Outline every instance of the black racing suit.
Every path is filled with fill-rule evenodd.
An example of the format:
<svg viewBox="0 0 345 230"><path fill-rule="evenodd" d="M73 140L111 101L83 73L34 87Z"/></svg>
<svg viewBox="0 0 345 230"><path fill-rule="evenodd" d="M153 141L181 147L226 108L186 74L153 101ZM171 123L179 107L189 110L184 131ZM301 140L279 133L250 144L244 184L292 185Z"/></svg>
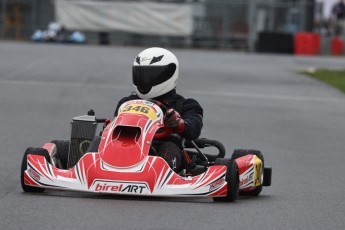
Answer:
<svg viewBox="0 0 345 230"><path fill-rule="evenodd" d="M181 137L190 140L195 140L200 136L203 125L203 109L197 101L193 99L184 99L181 95L177 94L175 89L163 95L153 99L158 101L162 103L169 108L172 108L179 112L182 118L185 122L184 129L179 135L175 134L170 135L166 139L162 140L154 140L150 154L153 155L155 154L164 158L172 169L176 172L182 170L183 166L184 160L182 156L182 146ZM125 102L130 100L141 99L136 95L134 94L127 97L122 98L118 103L114 115L117 116L119 107Z"/></svg>

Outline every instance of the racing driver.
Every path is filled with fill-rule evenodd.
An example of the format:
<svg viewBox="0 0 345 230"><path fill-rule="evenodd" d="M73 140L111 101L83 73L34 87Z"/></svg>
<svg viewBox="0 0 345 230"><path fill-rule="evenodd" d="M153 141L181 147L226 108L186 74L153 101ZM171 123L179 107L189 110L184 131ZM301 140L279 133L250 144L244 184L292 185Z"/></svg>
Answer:
<svg viewBox="0 0 345 230"><path fill-rule="evenodd" d="M200 135L203 124L203 110L199 103L193 99L186 99L182 96L176 93L176 86L179 75L179 64L175 55L168 50L162 48L152 47L144 50L138 54L134 61L132 69L132 76L134 91L130 96L122 98L118 103L114 115L117 116L119 108L126 101L138 99L153 99L158 101L165 105L168 109L165 113L164 118L164 125L173 129L173 134L162 140L154 140L150 153L152 155L157 155L163 158L176 173L183 169L186 160L182 150L182 138L189 140L196 140Z"/></svg>

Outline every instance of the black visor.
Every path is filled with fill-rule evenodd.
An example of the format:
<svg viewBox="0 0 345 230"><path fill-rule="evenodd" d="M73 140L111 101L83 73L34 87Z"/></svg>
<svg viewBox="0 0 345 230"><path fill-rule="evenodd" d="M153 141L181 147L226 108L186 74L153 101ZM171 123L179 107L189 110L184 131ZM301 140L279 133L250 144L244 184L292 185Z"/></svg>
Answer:
<svg viewBox="0 0 345 230"><path fill-rule="evenodd" d="M143 91L144 92L148 90L149 91L152 87L160 84L170 79L174 74L176 70L176 65L173 63L170 64L165 66L133 66L132 71L133 80L133 84L138 87L138 89Z"/></svg>

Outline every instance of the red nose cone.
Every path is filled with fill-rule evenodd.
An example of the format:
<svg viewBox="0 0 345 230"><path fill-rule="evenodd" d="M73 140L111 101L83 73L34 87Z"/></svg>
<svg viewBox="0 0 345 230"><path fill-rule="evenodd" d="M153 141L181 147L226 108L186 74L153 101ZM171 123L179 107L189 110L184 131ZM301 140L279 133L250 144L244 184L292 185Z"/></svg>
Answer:
<svg viewBox="0 0 345 230"><path fill-rule="evenodd" d="M134 166L140 163L146 156L142 151L139 141L141 141L141 129L138 127L132 127L118 126L113 132L111 139L105 146L105 148L101 151L100 155L103 161L107 164L111 166L116 167L125 168Z"/></svg>

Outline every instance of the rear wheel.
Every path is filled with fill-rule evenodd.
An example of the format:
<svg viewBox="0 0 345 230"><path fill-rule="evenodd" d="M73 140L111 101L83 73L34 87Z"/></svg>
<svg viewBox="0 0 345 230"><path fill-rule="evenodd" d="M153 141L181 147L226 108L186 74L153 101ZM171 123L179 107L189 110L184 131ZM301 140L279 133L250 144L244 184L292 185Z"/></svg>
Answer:
<svg viewBox="0 0 345 230"><path fill-rule="evenodd" d="M70 141L66 140L54 140L50 142L55 144L57 149L57 153L56 153L58 158L61 163L63 169L67 169L68 161L68 155L69 151Z"/></svg>
<svg viewBox="0 0 345 230"><path fill-rule="evenodd" d="M264 166L264 159L263 154L259 150L241 149L235 149L233 154L232 157L234 160L241 157L251 154L255 155L263 162L262 167L262 172L263 174ZM257 187L253 190L245 192L240 192L240 195L251 196L257 196L261 193L263 186L263 181L261 181L261 185Z"/></svg>
<svg viewBox="0 0 345 230"><path fill-rule="evenodd" d="M219 202L231 202L235 201L238 197L239 191L239 180L238 167L236 162L232 159L228 159L224 158L225 159L216 159L214 163L214 165L225 165L227 168L226 177L226 181L228 185L227 196L223 197L213 197L213 200Z"/></svg>
<svg viewBox="0 0 345 230"><path fill-rule="evenodd" d="M29 147L25 152L22 160L21 171L21 183L22 189L26 192L44 192L45 190L45 188L34 187L26 185L24 182L24 173L27 168L27 157L30 153L31 154L43 156L47 159L48 162L50 162L50 158L49 154L47 150L42 148L35 148Z"/></svg>

